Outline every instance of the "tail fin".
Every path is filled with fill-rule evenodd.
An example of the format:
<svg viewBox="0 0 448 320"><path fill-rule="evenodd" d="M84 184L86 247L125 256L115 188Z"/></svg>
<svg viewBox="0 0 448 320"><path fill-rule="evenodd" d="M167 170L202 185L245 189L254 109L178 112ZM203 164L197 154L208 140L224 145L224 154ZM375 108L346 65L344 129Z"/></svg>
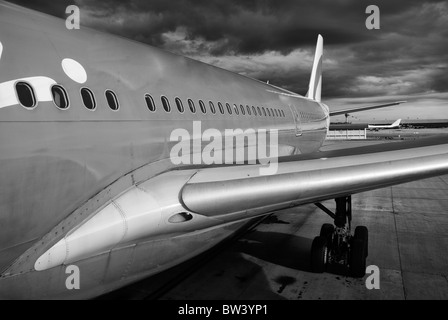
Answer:
<svg viewBox="0 0 448 320"><path fill-rule="evenodd" d="M314 100L320 102L321 100L322 76L322 70L323 48L323 37L319 34L316 47L314 60L313 67L309 84L309 88L306 97Z"/></svg>
<svg viewBox="0 0 448 320"><path fill-rule="evenodd" d="M393 127L398 126L400 125L401 121L401 119L399 119L395 121L392 125Z"/></svg>

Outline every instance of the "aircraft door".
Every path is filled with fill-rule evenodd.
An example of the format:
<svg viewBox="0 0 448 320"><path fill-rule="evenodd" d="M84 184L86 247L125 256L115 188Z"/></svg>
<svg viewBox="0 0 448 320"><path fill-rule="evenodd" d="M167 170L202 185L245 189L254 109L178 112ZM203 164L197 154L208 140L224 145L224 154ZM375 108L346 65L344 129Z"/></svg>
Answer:
<svg viewBox="0 0 448 320"><path fill-rule="evenodd" d="M289 104L289 106L290 110L291 110L295 125L295 133L296 137L302 136L302 129L300 116L297 110L294 106Z"/></svg>

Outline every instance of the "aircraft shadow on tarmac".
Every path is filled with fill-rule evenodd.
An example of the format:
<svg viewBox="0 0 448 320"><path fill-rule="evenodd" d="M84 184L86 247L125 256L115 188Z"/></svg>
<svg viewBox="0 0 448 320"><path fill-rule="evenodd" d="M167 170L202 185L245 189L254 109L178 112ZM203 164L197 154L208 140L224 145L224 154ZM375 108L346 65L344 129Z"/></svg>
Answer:
<svg viewBox="0 0 448 320"><path fill-rule="evenodd" d="M296 283L297 279L287 274L277 276L271 283L263 270L263 263L257 264L256 260L248 259L247 256L262 260L271 264L303 272L310 272L310 250L313 239L292 234L273 231L261 231L255 228L238 238L223 245L224 247L215 254L208 252L178 266L117 291L103 296L98 299L194 299L198 300L219 299L266 299L270 300L285 299L280 294L286 286ZM338 266L327 267L326 273L345 276L349 274L346 269ZM290 224L290 222L279 220L275 214L263 220L262 224ZM295 228L300 228L301 224L296 221Z"/></svg>
<svg viewBox="0 0 448 320"><path fill-rule="evenodd" d="M311 272L310 263L310 252L313 239L303 237L295 235L286 234L275 232L271 232L253 231L238 242L237 249L241 252L262 260L284 267L306 272ZM345 276L349 276L349 271L345 266L332 265L327 267L326 273Z"/></svg>

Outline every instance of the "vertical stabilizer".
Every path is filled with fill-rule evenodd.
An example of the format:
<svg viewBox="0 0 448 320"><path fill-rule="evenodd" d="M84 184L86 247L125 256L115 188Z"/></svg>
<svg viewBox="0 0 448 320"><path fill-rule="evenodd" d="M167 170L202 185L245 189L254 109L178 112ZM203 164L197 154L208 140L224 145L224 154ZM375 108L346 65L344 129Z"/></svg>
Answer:
<svg viewBox="0 0 448 320"><path fill-rule="evenodd" d="M401 119L399 119L395 121L392 125L392 127L395 127L400 125L401 121Z"/></svg>
<svg viewBox="0 0 448 320"><path fill-rule="evenodd" d="M318 37L315 53L314 62L309 85L308 92L306 96L307 98L312 99L319 102L321 101L322 75L322 70L323 48L323 38L320 34Z"/></svg>

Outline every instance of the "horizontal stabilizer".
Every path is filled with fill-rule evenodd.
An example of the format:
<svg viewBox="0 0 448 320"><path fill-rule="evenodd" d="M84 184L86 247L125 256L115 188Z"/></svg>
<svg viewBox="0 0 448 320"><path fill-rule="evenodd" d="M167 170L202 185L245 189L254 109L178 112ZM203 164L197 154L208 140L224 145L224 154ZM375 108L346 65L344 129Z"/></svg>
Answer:
<svg viewBox="0 0 448 320"><path fill-rule="evenodd" d="M398 105L404 103L406 103L406 101L396 101L398 102L393 102L382 104L367 106L359 107L355 107L344 109L332 111L330 111L330 116L345 115L343 114L358 112L364 111L381 108Z"/></svg>

